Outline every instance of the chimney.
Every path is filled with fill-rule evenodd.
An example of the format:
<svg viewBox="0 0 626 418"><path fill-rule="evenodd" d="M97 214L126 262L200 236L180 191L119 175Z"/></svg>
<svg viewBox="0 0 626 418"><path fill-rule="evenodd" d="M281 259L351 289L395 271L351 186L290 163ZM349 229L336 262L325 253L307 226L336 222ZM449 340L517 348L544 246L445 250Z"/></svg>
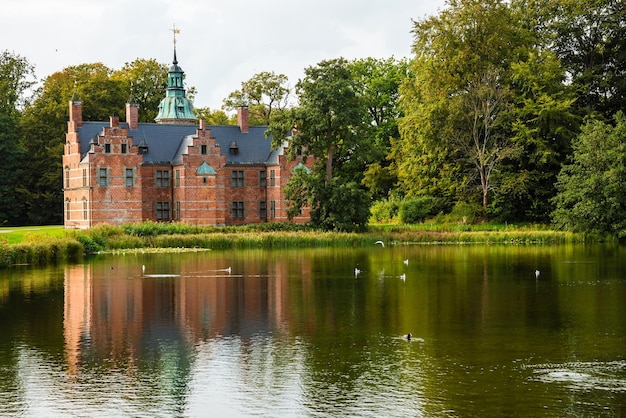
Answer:
<svg viewBox="0 0 626 418"><path fill-rule="evenodd" d="M203 118L199 119L199 130L201 131L206 129L206 122Z"/></svg>
<svg viewBox="0 0 626 418"><path fill-rule="evenodd" d="M138 129L138 105L136 104L127 103L126 106L126 121L128 125L130 130L134 130Z"/></svg>
<svg viewBox="0 0 626 418"><path fill-rule="evenodd" d="M69 124L68 131L74 132L78 128L82 126L82 102L73 100L69 102Z"/></svg>
<svg viewBox="0 0 626 418"><path fill-rule="evenodd" d="M247 106L242 106L238 108L237 118L237 122L239 126L242 133L248 133L249 131L249 110Z"/></svg>
<svg viewBox="0 0 626 418"><path fill-rule="evenodd" d="M115 128L119 127L119 117L117 116L110 116L110 126L111 128Z"/></svg>

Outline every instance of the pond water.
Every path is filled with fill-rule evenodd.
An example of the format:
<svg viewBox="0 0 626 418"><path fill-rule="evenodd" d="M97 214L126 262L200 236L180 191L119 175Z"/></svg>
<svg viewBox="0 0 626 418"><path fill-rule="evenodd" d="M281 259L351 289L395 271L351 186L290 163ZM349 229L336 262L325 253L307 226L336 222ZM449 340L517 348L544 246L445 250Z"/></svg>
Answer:
<svg viewBox="0 0 626 418"><path fill-rule="evenodd" d="M375 246L365 249L213 251L169 254L134 254L102 256L83 264L38 269L18 267L0 272L0 416L8 416L428 416L484 417L489 416L626 416L626 250L618 246Z"/></svg>

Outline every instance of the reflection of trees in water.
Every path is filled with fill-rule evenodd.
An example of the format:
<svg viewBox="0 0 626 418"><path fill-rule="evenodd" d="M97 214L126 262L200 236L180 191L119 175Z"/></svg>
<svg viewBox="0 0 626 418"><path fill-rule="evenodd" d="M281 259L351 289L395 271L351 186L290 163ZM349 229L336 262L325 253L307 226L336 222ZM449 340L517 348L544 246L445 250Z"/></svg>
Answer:
<svg viewBox="0 0 626 418"><path fill-rule="evenodd" d="M18 398L25 361L19 361L10 347L37 351L32 362L54 365L39 370L63 370L49 378L65 392L80 391L73 402L89 403L101 396L103 404L113 404L115 391L121 398L120 402L144 414L163 410L179 416L203 403L202 397L216 403L242 401L241 411L268 411L272 402L297 402L296 411L322 414L340 406L358 416L364 404L381 415L393 415L394 407L408 415L437 414L443 410L472 411L471 405L508 405L508 398L521 397L520 378L528 383L528 371L521 368L533 358L552 358L556 364L566 364L572 357L613 359L624 347L623 273L620 266L621 250L567 246L373 246L369 248L272 251L238 251L177 254L106 256L86 264L27 272L22 280L15 276L5 282L1 303L0 365L6 372L3 387ZM399 337L409 332L424 342L413 344ZM549 397L534 386L541 383L531 380L531 391ZM243 401L234 393L250 393L251 401ZM147 272L158 276L144 278L140 269L145 263ZM537 267L543 272L538 279L533 273ZM362 274L353 276L356 265Z"/></svg>

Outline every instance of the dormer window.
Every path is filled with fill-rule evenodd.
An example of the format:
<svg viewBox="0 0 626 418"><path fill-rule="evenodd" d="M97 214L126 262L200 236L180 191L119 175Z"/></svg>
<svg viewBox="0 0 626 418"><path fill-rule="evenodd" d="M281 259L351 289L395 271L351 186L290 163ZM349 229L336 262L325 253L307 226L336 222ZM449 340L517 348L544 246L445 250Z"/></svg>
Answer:
<svg viewBox="0 0 626 418"><path fill-rule="evenodd" d="M229 151L231 155L238 155L239 153L239 148L236 141L232 141L229 146Z"/></svg>
<svg viewBox="0 0 626 418"><path fill-rule="evenodd" d="M148 153L148 145L144 138L138 146L138 154L143 155Z"/></svg>

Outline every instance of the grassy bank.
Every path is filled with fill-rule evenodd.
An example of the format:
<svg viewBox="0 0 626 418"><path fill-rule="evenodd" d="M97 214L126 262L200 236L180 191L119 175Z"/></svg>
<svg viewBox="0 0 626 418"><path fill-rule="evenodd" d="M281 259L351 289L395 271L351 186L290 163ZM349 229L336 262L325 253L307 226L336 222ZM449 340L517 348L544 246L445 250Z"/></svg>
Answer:
<svg viewBox="0 0 626 418"><path fill-rule="evenodd" d="M62 225L52 225L48 226L37 226L15 227L6 227L0 228L0 243L5 244L18 244L24 242L33 242L41 239L56 238L62 238L66 236L66 231Z"/></svg>
<svg viewBox="0 0 626 418"><path fill-rule="evenodd" d="M355 247L371 246L380 239L388 245L427 244L551 244L583 242L591 239L585 235L552 230L542 225L500 225L492 224L470 225L460 224L372 225L364 233L338 233L317 231L305 226L289 224L266 224L231 227L204 227L175 223L160 223L147 222L120 226L100 226L84 231L67 231L61 226L0 229L0 268L21 264L42 265L63 261L79 261L85 255L145 248L179 249L184 248L210 249L255 248Z"/></svg>

